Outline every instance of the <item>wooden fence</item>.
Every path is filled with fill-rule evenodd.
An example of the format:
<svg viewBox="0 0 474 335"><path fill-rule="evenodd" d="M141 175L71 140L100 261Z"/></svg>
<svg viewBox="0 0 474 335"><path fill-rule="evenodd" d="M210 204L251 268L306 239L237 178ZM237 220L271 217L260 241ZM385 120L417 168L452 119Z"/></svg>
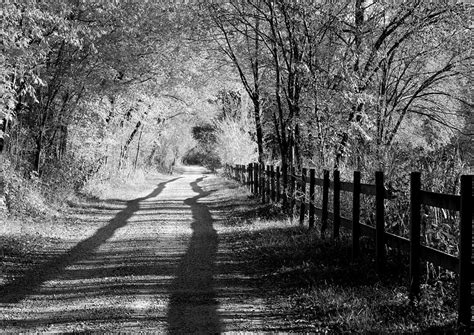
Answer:
<svg viewBox="0 0 474 335"><path fill-rule="evenodd" d="M378 272L382 272L385 265L385 245L405 251L410 255L409 292L412 299L420 296L421 261L426 261L459 274L458 311L458 324L461 332L468 331L471 326L473 311L472 301L474 269L472 262L473 256L473 227L472 214L473 202L472 175L461 176L461 190L460 195L443 194L421 190L421 173L411 172L410 197L411 216L410 221L410 238L405 238L385 231L385 201L395 198L384 186L384 172L375 172L375 184L361 184L361 174L357 171L353 172L353 182L340 181L340 172L335 170L331 181L329 171L325 170L322 178L316 178L315 169L302 169L301 174L296 174L293 169L288 175L287 191L282 189L282 175L280 167L266 166L254 163L247 165L226 166L226 175L247 186L252 193L260 197L263 202L279 202L283 200L288 206L288 214L298 216L300 224L304 223L307 214L309 228L314 228L316 215L321 219L321 234L323 239L328 229L328 219L332 219L332 237L337 239L341 226L350 229L352 238L352 258L358 258L360 251L359 239L363 235L375 238L375 267ZM460 236L458 257L420 243L421 205L437 207L460 212ZM375 197L375 227L360 222L360 198L361 194ZM340 211L341 206L340 195L342 191L352 193L352 218L342 217ZM315 204L316 186L322 191L322 205L319 209ZM329 189L333 189L332 212L328 210L329 198Z"/></svg>

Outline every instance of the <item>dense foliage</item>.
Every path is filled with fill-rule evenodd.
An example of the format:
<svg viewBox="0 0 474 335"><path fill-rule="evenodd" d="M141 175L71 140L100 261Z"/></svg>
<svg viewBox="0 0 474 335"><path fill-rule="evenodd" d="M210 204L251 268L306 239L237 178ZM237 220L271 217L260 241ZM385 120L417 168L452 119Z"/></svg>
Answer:
<svg viewBox="0 0 474 335"><path fill-rule="evenodd" d="M193 11L186 5L165 5L157 3L120 1L109 2L69 1L62 2L29 0L20 2L15 1L2 4L1 11L2 60L0 66L0 120L0 133L3 155L12 163L7 165L24 178L37 178L50 187L60 184L67 188L79 189L89 180L105 180L113 176L129 174L137 169L155 168L167 171L196 144L191 131L194 123L209 119L216 106L211 102L221 82L215 78L228 70L210 72L205 50L196 50L187 39L185 26Z"/></svg>
<svg viewBox="0 0 474 335"><path fill-rule="evenodd" d="M384 169L393 187L405 192L407 170L420 169L430 171L429 186L439 191L455 192L459 175L467 170L470 154L472 104L468 89L471 82L471 5L446 1L428 3L418 0L396 4L391 2L358 0L335 3L331 1L227 1L209 4L197 2L164 4L152 1L95 2L70 0L61 2L28 0L2 3L2 47L0 69L1 114L0 135L4 154L15 171L25 178L37 178L49 185L61 183L79 189L89 180L103 180L139 169L157 168L168 172L180 161L218 167L223 163L247 163L253 161L280 163L284 169L291 167L339 168L344 175L357 168L369 179L375 169ZM210 136L199 136L199 128Z"/></svg>
<svg viewBox="0 0 474 335"><path fill-rule="evenodd" d="M468 120L471 104L466 90L471 80L470 25L468 5L445 2L427 3L413 1L400 4L381 1L372 2L361 0L340 3L300 1L296 2L259 0L245 2L233 1L209 7L210 24L214 26L212 37L219 48L235 66L248 93L255 105L255 123L264 130L260 139L265 147L262 160L281 160L283 165L289 164L297 167L309 162L326 167L341 167L346 164L364 170L373 167L391 170L401 154L420 148L431 151L452 143L458 144L459 133L469 134Z"/></svg>

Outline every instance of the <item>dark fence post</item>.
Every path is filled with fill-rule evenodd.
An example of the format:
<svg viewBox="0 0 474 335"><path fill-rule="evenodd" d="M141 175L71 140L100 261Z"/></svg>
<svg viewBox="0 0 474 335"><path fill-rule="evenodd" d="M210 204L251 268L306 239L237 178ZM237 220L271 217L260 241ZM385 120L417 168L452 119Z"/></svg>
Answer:
<svg viewBox="0 0 474 335"><path fill-rule="evenodd" d="M420 195L421 183L421 172L412 172L410 178L410 205L411 209L410 216L411 214L410 227L410 270L409 293L410 299L412 302L414 298L419 298L420 290L420 236L421 214L420 215L421 207Z"/></svg>
<svg viewBox="0 0 474 335"><path fill-rule="evenodd" d="M271 198L272 202L275 202L275 170L273 164L270 168L271 174Z"/></svg>
<svg viewBox="0 0 474 335"><path fill-rule="evenodd" d="M247 189L250 190L250 166L248 163L245 167L246 185Z"/></svg>
<svg viewBox="0 0 474 335"><path fill-rule="evenodd" d="M361 173L358 171L354 171L353 176L353 193L352 216L352 256L353 260L359 257L360 250L360 246L359 242L360 238L360 203L361 181Z"/></svg>
<svg viewBox="0 0 474 335"><path fill-rule="evenodd" d="M306 191L307 173L307 169L303 167L301 175L302 178L301 181L301 185L302 199L300 203L300 216L299 221L300 225L304 225L304 222L306 210Z"/></svg>
<svg viewBox="0 0 474 335"><path fill-rule="evenodd" d="M385 258L385 238L384 211L384 176L382 171L377 171L375 174L376 194L375 199L376 197L376 269L378 273L382 272L384 268Z"/></svg>
<svg viewBox="0 0 474 335"><path fill-rule="evenodd" d="M258 188L258 164L256 163L253 164L253 168L254 178L253 177L254 185L254 194L257 195L259 191Z"/></svg>
<svg viewBox="0 0 474 335"><path fill-rule="evenodd" d="M291 167L289 176L288 181L289 179L289 197L288 202L289 200L289 214L292 219L293 217L294 212L295 188L295 168L293 167Z"/></svg>
<svg viewBox="0 0 474 335"><path fill-rule="evenodd" d="M309 206L309 228L314 228L315 216L315 169L310 169L310 175L309 196L309 202L308 200Z"/></svg>
<svg viewBox="0 0 474 335"><path fill-rule="evenodd" d="M288 198L289 188L288 167L284 168L282 164L281 174L282 172L282 200L283 208L286 212L288 210L289 204Z"/></svg>
<svg viewBox="0 0 474 335"><path fill-rule="evenodd" d="M472 228L473 223L472 218L472 175L461 176L461 184L460 223L460 237L459 260L459 292L458 315L458 324L460 333L467 333L470 331L471 317L471 293L471 275L470 271L472 258Z"/></svg>
<svg viewBox="0 0 474 335"><path fill-rule="evenodd" d="M325 232L327 228L328 214L328 207L329 185L329 172L328 170L324 170L323 175L323 188L322 207L322 211L321 222L322 220L321 229L321 238L325 238Z"/></svg>
<svg viewBox="0 0 474 335"><path fill-rule="evenodd" d="M276 201L279 202L280 200L281 194L280 177L280 168L278 165L276 168Z"/></svg>
<svg viewBox="0 0 474 335"><path fill-rule="evenodd" d="M265 203L265 180L266 182L265 173L265 166L263 163L260 165L260 169L261 187L261 198L263 203Z"/></svg>
<svg viewBox="0 0 474 335"><path fill-rule="evenodd" d="M264 203L266 202L267 192L267 180L268 182L267 173L267 167L264 163L262 166L263 183L262 188L263 191L262 196L262 202Z"/></svg>
<svg viewBox="0 0 474 335"><path fill-rule="evenodd" d="M262 165L260 162L258 165L258 194L260 197L263 191L263 182L262 184L263 178L262 169Z"/></svg>
<svg viewBox="0 0 474 335"><path fill-rule="evenodd" d="M257 172L256 175L256 195L259 196L261 192L261 171L260 165L259 163L255 163L255 168Z"/></svg>
<svg viewBox="0 0 474 335"><path fill-rule="evenodd" d="M270 167L268 164L266 167L266 201L269 202L270 202L271 198L271 178Z"/></svg>
<svg viewBox="0 0 474 335"><path fill-rule="evenodd" d="M410 205L411 209L410 234L410 271L409 294L411 302L416 298L419 298L420 292L420 251L420 237L421 215L420 213L421 209L420 193L421 185L421 172L412 172L410 177Z"/></svg>
<svg viewBox="0 0 474 335"><path fill-rule="evenodd" d="M267 198L268 192L267 183L268 185L267 167L268 166L264 165L262 167L263 171L262 171L264 176L263 185L263 189L264 191L262 195L262 199L263 203L265 203Z"/></svg>
<svg viewBox="0 0 474 335"><path fill-rule="evenodd" d="M334 180L333 195L333 211L334 215L333 226L333 239L337 239L339 237L340 223L340 174L339 170L334 170L333 175Z"/></svg>
<svg viewBox="0 0 474 335"><path fill-rule="evenodd" d="M294 213L291 215L294 215L296 204L296 181L297 183L296 176L296 170L294 166L291 169L291 177L292 175L291 182L291 213Z"/></svg>
<svg viewBox="0 0 474 335"><path fill-rule="evenodd" d="M249 189L251 194L252 192L253 194L253 178L252 163L250 163L247 168L248 172L248 181L247 186Z"/></svg>

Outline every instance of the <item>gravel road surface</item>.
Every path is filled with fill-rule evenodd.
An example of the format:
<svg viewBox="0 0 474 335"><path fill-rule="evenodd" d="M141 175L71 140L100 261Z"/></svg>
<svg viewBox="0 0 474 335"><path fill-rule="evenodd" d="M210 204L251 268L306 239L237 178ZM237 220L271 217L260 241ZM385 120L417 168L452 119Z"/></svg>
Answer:
<svg viewBox="0 0 474 335"><path fill-rule="evenodd" d="M76 221L39 252L35 254L30 264L0 285L0 329L6 332L111 332L117 331L167 333L261 332L278 329L279 317L267 309L252 280L239 271L239 265L232 256L232 250L220 236L230 230L225 223L234 200L228 194L229 183L197 167L187 167L181 175L150 179L146 187L118 192L117 198L99 202L84 202L76 205L75 212ZM54 224L44 225L54 231Z"/></svg>

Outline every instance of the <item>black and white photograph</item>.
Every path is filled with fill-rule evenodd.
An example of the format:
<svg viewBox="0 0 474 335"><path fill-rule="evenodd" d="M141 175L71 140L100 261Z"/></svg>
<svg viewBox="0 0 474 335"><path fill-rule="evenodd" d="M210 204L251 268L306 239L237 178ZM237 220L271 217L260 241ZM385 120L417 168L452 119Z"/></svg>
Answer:
<svg viewBox="0 0 474 335"><path fill-rule="evenodd" d="M473 183L474 168L473 35L474 1L467 0L0 0L0 334L474 334L474 256Z"/></svg>

